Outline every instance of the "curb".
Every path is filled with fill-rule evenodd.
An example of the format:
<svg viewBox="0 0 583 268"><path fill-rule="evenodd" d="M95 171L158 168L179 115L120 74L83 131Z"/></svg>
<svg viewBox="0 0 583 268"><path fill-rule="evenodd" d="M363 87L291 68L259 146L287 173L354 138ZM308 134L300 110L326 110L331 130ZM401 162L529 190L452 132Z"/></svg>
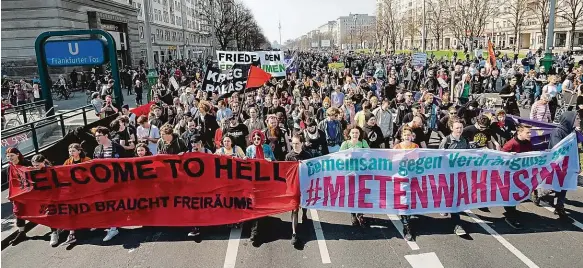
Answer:
<svg viewBox="0 0 583 268"><path fill-rule="evenodd" d="M11 233L8 235L4 237L2 237L1 246L1 250L3 250L10 245L10 241L15 238L17 233L18 233L18 228L14 228L16 229ZM25 225L25 230L24 232L26 233L35 227L38 224L31 222L27 222Z"/></svg>

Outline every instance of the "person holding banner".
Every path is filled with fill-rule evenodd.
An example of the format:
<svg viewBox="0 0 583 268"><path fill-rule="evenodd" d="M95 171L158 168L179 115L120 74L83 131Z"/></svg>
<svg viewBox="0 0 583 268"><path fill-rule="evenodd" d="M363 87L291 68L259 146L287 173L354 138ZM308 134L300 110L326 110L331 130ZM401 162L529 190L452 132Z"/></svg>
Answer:
<svg viewBox="0 0 583 268"><path fill-rule="evenodd" d="M533 151L531 140L531 126L523 124L520 124L517 128L515 136L504 144L501 151L506 152L517 153L521 153ZM512 227L516 229L521 229L522 225L519 220L519 215L518 211L515 206L504 206L505 212L505 221Z"/></svg>
<svg viewBox="0 0 583 268"><path fill-rule="evenodd" d="M246 159L245 153L243 151L240 146L234 145L232 138L229 136L225 135L222 139L222 147L216 150L215 154L220 155L225 155L233 157L238 158Z"/></svg>
<svg viewBox="0 0 583 268"><path fill-rule="evenodd" d="M33 156L31 160L32 166L36 169L45 169L52 166L50 162L46 159L44 155L40 154L36 154L38 155ZM62 229L50 228L51 232L50 237L50 245L54 247L58 244L59 237L61 232L63 231Z"/></svg>
<svg viewBox="0 0 583 268"><path fill-rule="evenodd" d="M95 130L95 134L94 134L99 145L95 148L93 158L96 159L119 158L123 158L125 149L117 143L113 142L110 138L110 132L108 128L102 126L98 126ZM105 242L110 241L114 237L120 233L116 227L112 227L106 231L107 233L103 240Z"/></svg>
<svg viewBox="0 0 583 268"><path fill-rule="evenodd" d="M326 112L327 118L318 124L318 129L324 132L329 153L333 153L338 151L342 142L342 126L339 120L338 121L338 116L340 113L339 109L335 107L330 107Z"/></svg>
<svg viewBox="0 0 583 268"><path fill-rule="evenodd" d="M572 111L567 111L560 115L559 120L559 126L553 130L550 136L549 147L547 148L551 149L562 140L575 131L575 126L579 125L581 119L577 117L576 112ZM567 190L562 190L556 194L557 200L555 205L555 209L554 214L559 216L561 218L566 218L567 214L565 210L564 205L566 198Z"/></svg>
<svg viewBox="0 0 583 268"><path fill-rule="evenodd" d="M300 161L309 159L313 157L313 155L306 151L302 147L302 138L298 135L294 135L292 138L292 151L287 154L284 161ZM299 209L296 209L292 211L291 219L292 217L292 237L291 241L292 245L297 246L300 241L297 236L297 227L298 223ZM308 220L307 215L307 209L302 207L302 223L304 223Z"/></svg>
<svg viewBox="0 0 583 268"><path fill-rule="evenodd" d="M87 157L80 144L76 143L69 144L68 150L70 157L65 161L63 165L71 165L83 163L91 160L91 158ZM75 230L70 230L66 240L61 246L67 246L73 244L77 241L75 235ZM51 234L51 244L52 246L53 238ZM58 242L55 242L55 246L56 244ZM58 236L57 239L58 241Z"/></svg>
<svg viewBox="0 0 583 268"><path fill-rule="evenodd" d="M347 133L346 140L341 144L340 151L352 149L365 148L370 148L368 144L364 138L364 134L362 130L357 126L353 125L349 125L345 133ZM363 214L359 213L351 213L352 226L358 226L365 227L366 223L364 219Z"/></svg>
<svg viewBox="0 0 583 268"><path fill-rule="evenodd" d="M451 133L443 140L439 146L439 149L471 149L469 141L465 137L461 136L464 128L461 120L455 116L454 116L448 120L448 126L451 131ZM462 236L467 234L463 227L461 225L461 219L459 213L451 213L451 219L454 224L454 233L459 236ZM446 217L447 213L441 215Z"/></svg>
<svg viewBox="0 0 583 268"><path fill-rule="evenodd" d="M6 150L6 158L10 163L9 170L9 174L16 171L17 166L24 167L32 167L32 163L27 159L25 159L23 155L17 148L11 147ZM13 201L13 213L16 217L16 224L18 231L14 239L13 238L10 242L11 245L15 245L22 241L26 240L25 226L26 222L18 217L19 208L22 204ZM12 179L8 181L12 184Z"/></svg>

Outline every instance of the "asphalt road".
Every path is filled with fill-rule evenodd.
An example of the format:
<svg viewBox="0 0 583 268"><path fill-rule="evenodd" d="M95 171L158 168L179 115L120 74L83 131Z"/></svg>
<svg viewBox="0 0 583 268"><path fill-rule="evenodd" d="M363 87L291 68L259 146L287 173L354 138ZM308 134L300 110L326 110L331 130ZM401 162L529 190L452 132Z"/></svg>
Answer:
<svg viewBox="0 0 583 268"><path fill-rule="evenodd" d="M188 229L163 227L139 228L123 228L118 236L108 243L100 241L106 233L101 230L78 232L78 245L71 247L50 247L49 242L49 228L39 225L28 232L29 239L17 245L7 247L1 253L3 267L57 267L61 268L76 267L235 267L240 268L263 267L484 267L581 267L580 255L583 250L583 188L579 187L577 191L569 191L566 207L574 221L561 221L552 212L552 208L538 207L530 202L524 202L519 207L524 228L520 230L512 229L502 218L503 209L499 207L491 208L489 212L475 210L462 216L464 226L469 235L463 238L454 235L449 218L434 214L418 216L412 220L419 233L415 243L407 243L400 234L397 221L390 221L396 216L380 215L368 215L371 228L351 227L349 214L320 211L308 213L310 220L300 224L299 234L304 243L296 249L290 244L291 224L289 213L267 218L263 232L266 242L255 248L248 239L249 229L244 228L240 237L240 229L232 229L225 227L213 227L205 228L199 240L186 237ZM61 234L61 241L65 240L66 234Z"/></svg>
<svg viewBox="0 0 583 268"><path fill-rule="evenodd" d="M503 208L496 207L487 212L476 210L462 214L462 221L469 236L459 237L453 234L453 227L447 217L436 214L421 215L411 220L418 234L415 243L409 243L402 238L400 225L395 215L367 215L371 228L351 227L349 214L320 211L308 211L309 220L300 224L299 235L303 242L297 249L290 244L291 232L290 212L267 218L262 231L266 242L257 247L250 244L248 227L242 229L232 229L225 227L205 227L199 240L185 236L190 231L186 228L155 227L143 228L122 228L119 235L109 242L101 242L105 234L103 230L78 232L78 244L71 247L52 247L48 244L50 229L40 225L28 232L29 239L17 245L5 248L1 254L1 264L7 267L31 268L52 267L67 268L72 267L235 267L239 268L272 267L412 267L416 268L449 267L581 267L581 255L583 249L583 180L580 178L578 190L568 192L566 208L570 213L570 220L559 220L550 207L538 207L528 201L518 206L524 229L516 230L507 225L502 216ZM67 238L64 232L61 236L61 242Z"/></svg>

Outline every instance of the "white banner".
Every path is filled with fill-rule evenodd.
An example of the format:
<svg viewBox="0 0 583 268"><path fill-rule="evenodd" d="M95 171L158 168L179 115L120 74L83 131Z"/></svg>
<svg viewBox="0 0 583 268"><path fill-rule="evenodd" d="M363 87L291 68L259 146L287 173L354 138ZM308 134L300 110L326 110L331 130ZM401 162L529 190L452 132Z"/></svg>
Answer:
<svg viewBox="0 0 583 268"><path fill-rule="evenodd" d="M330 47L331 45L331 41L329 40L321 40L321 47Z"/></svg>
<svg viewBox="0 0 583 268"><path fill-rule="evenodd" d="M531 191L539 187L557 190L576 190L579 170L579 160L577 143L575 134L571 134L551 150L543 152L533 152L514 154L488 150L446 150L426 149L404 150L374 149L352 149L304 161L300 165L301 206L306 208L331 211L376 214L398 214L403 215L454 212L483 207L506 206L514 206L529 197Z"/></svg>
<svg viewBox="0 0 583 268"><path fill-rule="evenodd" d="M270 73L274 77L286 76L286 69L284 61L284 51L258 51L254 52L236 51L217 51L217 59L219 67L222 70L230 69L234 64L250 64L254 62L258 62L263 70Z"/></svg>

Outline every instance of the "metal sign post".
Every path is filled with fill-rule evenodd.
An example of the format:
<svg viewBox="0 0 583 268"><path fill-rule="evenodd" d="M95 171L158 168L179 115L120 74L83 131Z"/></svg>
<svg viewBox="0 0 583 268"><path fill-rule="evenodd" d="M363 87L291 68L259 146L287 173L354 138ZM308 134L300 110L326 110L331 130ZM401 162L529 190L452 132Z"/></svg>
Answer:
<svg viewBox="0 0 583 268"><path fill-rule="evenodd" d="M42 88L42 97L45 101L45 110L49 111L47 115L54 115L53 102L49 80L48 66L56 66L60 67L69 66L90 66L101 65L109 61L114 82L113 89L114 104L120 109L123 104L123 96L121 90L115 40L108 32L98 29L92 29L88 30L54 31L45 32L39 35L35 42L35 48L39 75ZM100 39L88 39L47 41L50 37L65 36L90 36L93 35L99 35L107 39L107 44Z"/></svg>

